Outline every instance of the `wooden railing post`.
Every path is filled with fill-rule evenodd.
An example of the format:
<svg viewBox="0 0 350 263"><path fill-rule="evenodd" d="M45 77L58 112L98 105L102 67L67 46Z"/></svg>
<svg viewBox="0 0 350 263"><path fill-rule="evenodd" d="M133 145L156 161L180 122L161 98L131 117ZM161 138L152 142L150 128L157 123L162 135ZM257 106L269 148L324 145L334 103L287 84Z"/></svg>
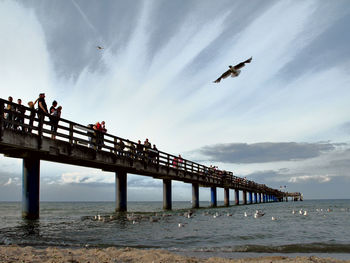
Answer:
<svg viewBox="0 0 350 263"><path fill-rule="evenodd" d="M118 152L117 150L118 146L117 148L118 144L117 139L118 138L114 137L114 154L117 155L118 155Z"/></svg>
<svg viewBox="0 0 350 263"><path fill-rule="evenodd" d="M157 167L157 171L159 172L160 162L159 164L160 159L160 155L159 150L156 156Z"/></svg>
<svg viewBox="0 0 350 263"><path fill-rule="evenodd" d="M73 125L71 122L69 125L69 142L72 146L73 142Z"/></svg>
<svg viewBox="0 0 350 263"><path fill-rule="evenodd" d="M44 113L42 113L38 115L39 119L38 120L38 149L40 150L42 146L42 142L43 130L43 125L45 116Z"/></svg>
<svg viewBox="0 0 350 263"><path fill-rule="evenodd" d="M167 155L167 173L169 173L170 169L170 157L168 153Z"/></svg>

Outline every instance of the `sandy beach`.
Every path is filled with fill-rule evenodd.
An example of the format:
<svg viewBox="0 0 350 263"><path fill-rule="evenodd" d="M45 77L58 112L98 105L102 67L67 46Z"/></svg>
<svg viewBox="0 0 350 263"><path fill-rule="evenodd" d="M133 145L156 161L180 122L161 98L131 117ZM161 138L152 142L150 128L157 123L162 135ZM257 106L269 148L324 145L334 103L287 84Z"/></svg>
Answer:
<svg viewBox="0 0 350 263"><path fill-rule="evenodd" d="M212 258L205 259L192 257L188 257L172 253L165 250L145 250L129 248L118 249L112 247L100 249L101 248L93 248L67 249L52 247L45 248L23 247L15 245L9 246L0 246L0 262L5 263L15 262L32 263L40 263L44 262L51 263L109 263L136 262L154 263L179 262L205 262L209 263L240 262L260 262L264 263L279 262L287 262L318 263L332 262L336 263L345 262L350 262L350 260L341 260L329 258L309 257L298 257L276 256L238 259Z"/></svg>

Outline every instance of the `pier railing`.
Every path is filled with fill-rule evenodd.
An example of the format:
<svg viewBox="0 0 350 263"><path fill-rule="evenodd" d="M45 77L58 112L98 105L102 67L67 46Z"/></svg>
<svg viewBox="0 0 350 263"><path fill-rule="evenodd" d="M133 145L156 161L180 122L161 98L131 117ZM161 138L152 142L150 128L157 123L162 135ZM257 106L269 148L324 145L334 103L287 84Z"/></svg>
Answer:
<svg viewBox="0 0 350 263"><path fill-rule="evenodd" d="M146 167L148 165L153 165L157 167L165 167L170 170L180 171L193 174L198 174L208 179L213 179L221 181L225 185L234 185L239 189L255 189L260 192L275 193L277 197L284 194L278 190L270 188L265 185L261 184L236 176L231 172L212 168L159 150L155 150L144 145L141 145L133 141L92 129L89 125L84 125L61 118L58 118L57 131L53 131L51 128L53 124L54 116L47 114L43 114L40 118L36 109L21 105L2 99L0 99L0 142L2 139L3 129L10 129L16 132L27 133L38 137L39 142L44 137L50 138L55 135L55 140L58 140L91 148L97 151L105 151L115 154L119 158L123 158L142 161Z"/></svg>

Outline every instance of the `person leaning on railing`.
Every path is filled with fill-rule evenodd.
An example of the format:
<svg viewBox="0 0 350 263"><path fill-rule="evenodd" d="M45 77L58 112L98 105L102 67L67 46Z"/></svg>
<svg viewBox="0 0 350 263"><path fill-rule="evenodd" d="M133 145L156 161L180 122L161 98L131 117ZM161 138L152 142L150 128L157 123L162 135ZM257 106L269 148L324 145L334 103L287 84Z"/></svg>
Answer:
<svg viewBox="0 0 350 263"><path fill-rule="evenodd" d="M26 109L25 108L22 104L22 100L20 99L17 100L18 105L15 108L16 115L14 119L15 119L16 125L15 123L14 128L16 131L18 127L21 127L21 131L23 132L25 131L24 124L24 118Z"/></svg>
<svg viewBox="0 0 350 263"><path fill-rule="evenodd" d="M116 149L119 156L123 156L124 154L125 145L123 141L122 140L118 140L120 141L116 144Z"/></svg>
<svg viewBox="0 0 350 263"><path fill-rule="evenodd" d="M155 144L154 143L153 148L150 148L149 151L149 156L152 162L155 163L157 162L157 160L159 153L157 148Z"/></svg>
<svg viewBox="0 0 350 263"><path fill-rule="evenodd" d="M183 169L183 162L184 162L181 155L179 153L178 160L178 165L179 169Z"/></svg>
<svg viewBox="0 0 350 263"><path fill-rule="evenodd" d="M34 106L37 101L36 100L34 104L33 101L29 101L28 104L28 105L30 109L29 121L29 125L30 127L28 128L28 132L31 133L32 131L32 129L34 122L36 112Z"/></svg>
<svg viewBox="0 0 350 263"><path fill-rule="evenodd" d="M151 144L148 139L147 137L146 140L144 142L144 156L146 160L146 161L150 161L149 158L150 154L149 156L149 149L151 149Z"/></svg>
<svg viewBox="0 0 350 263"><path fill-rule="evenodd" d="M39 127L41 130L45 116L45 114L48 114L48 110L47 105L45 99L45 93L41 93L39 94L38 103L38 114L40 127Z"/></svg>
<svg viewBox="0 0 350 263"><path fill-rule="evenodd" d="M8 98L8 101L11 103L7 103L7 104L6 108L8 112L5 115L5 120L9 122L5 123L5 128L12 128L13 126L12 127L13 116L14 106L12 105L13 99L10 95Z"/></svg>
<svg viewBox="0 0 350 263"><path fill-rule="evenodd" d="M92 130L87 131L87 134L89 142L89 148L93 148L93 146L96 142L96 138L93 127L95 125L93 124L88 124L87 127Z"/></svg>
<svg viewBox="0 0 350 263"><path fill-rule="evenodd" d="M52 139L56 139L56 135L58 126L59 118L60 120L61 114L62 106L57 107L59 108L53 110L51 114L51 131L54 133L51 136Z"/></svg>
<svg viewBox="0 0 350 263"><path fill-rule="evenodd" d="M141 160L142 160L143 154L143 145L142 145L140 140L138 140L138 143L136 147L136 154L138 159Z"/></svg>
<svg viewBox="0 0 350 263"><path fill-rule="evenodd" d="M96 144L99 150L102 149L104 138L104 133L108 132L107 131L107 129L105 127L105 123L103 120L101 123L97 122L96 123L93 127L93 129L95 133L96 140Z"/></svg>
<svg viewBox="0 0 350 263"><path fill-rule="evenodd" d="M126 146L126 156L129 158L134 158L135 154L135 147L133 143L128 140L127 139Z"/></svg>

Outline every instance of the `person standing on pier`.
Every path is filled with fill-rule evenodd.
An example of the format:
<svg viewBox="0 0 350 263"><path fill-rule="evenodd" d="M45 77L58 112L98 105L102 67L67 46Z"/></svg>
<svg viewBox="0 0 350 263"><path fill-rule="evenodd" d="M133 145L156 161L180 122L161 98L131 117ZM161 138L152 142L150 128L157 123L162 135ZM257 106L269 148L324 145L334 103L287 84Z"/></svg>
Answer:
<svg viewBox="0 0 350 263"><path fill-rule="evenodd" d="M99 150L102 149L104 137L104 133L108 132L107 131L107 129L105 127L105 121L100 122L102 123L98 122L93 126L94 131L95 129L96 144Z"/></svg>
<svg viewBox="0 0 350 263"><path fill-rule="evenodd" d="M151 149L151 144L148 139L147 137L146 140L144 142L144 154L146 161L149 161L147 162L152 161L148 158L150 157L149 154L149 149Z"/></svg>
<svg viewBox="0 0 350 263"><path fill-rule="evenodd" d="M98 149L101 149L100 143L101 137L101 130L100 132L101 124L98 122L96 122L94 126L93 125L93 129L95 134L96 141L95 139L95 142Z"/></svg>
<svg viewBox="0 0 350 263"><path fill-rule="evenodd" d="M48 114L48 110L47 105L45 99L45 93L41 93L39 94L38 103L38 113L40 129L42 128L43 122L45 118L45 114Z"/></svg>
<svg viewBox="0 0 350 263"><path fill-rule="evenodd" d="M54 115L53 114L56 110L57 105L57 101L55 99L52 103L52 107L51 105L49 112L50 112L50 115Z"/></svg>
<svg viewBox="0 0 350 263"><path fill-rule="evenodd" d="M175 156L173 159L172 164L174 168L178 168L178 158Z"/></svg>
<svg viewBox="0 0 350 263"><path fill-rule="evenodd" d="M51 139L55 139L55 134L54 136L55 129L55 125L57 113L57 108L56 110L57 105L57 101L55 99L52 103L52 105L49 110L50 118L51 130L52 134L51 135Z"/></svg>
<svg viewBox="0 0 350 263"><path fill-rule="evenodd" d="M140 160L142 160L143 150L143 145L142 145L140 140L138 140L138 143L136 147L137 153L137 158Z"/></svg>
<svg viewBox="0 0 350 263"><path fill-rule="evenodd" d="M59 118L60 120L61 114L62 106L57 107L59 108L53 110L51 114L51 131L53 132L51 136L52 139L56 139L56 135L58 126ZM56 104L57 106L57 101ZM51 112L51 109L50 110Z"/></svg>
<svg viewBox="0 0 350 263"><path fill-rule="evenodd" d="M9 95L8 100L11 103L8 103L6 109L9 111L6 114L5 119L9 122L5 124L5 128L12 128L13 126L12 122L13 120L13 115L14 107L12 103L13 102L13 98L10 96Z"/></svg>
<svg viewBox="0 0 350 263"><path fill-rule="evenodd" d="M107 131L106 127L105 126L105 121L102 121L101 124L100 128L101 134L101 148L104 144L104 135Z"/></svg>
<svg viewBox="0 0 350 263"><path fill-rule="evenodd" d="M16 107L16 114L15 121L17 122L15 126L14 125L15 131L18 127L22 127L21 128L22 133L24 130L24 117L26 109L25 108L22 104L22 100L20 99L18 99L17 102L18 105Z"/></svg>
<svg viewBox="0 0 350 263"><path fill-rule="evenodd" d="M94 130L94 124L88 124L87 126L90 130L87 131L87 134L89 142L89 148L93 148L95 146L93 146L96 142L96 138Z"/></svg>
<svg viewBox="0 0 350 263"><path fill-rule="evenodd" d="M183 167L183 160L181 155L179 153L178 160L178 165L181 170Z"/></svg>
<svg viewBox="0 0 350 263"><path fill-rule="evenodd" d="M28 105L30 109L29 124L30 128L29 126L28 131L30 134L32 130L31 126L32 127L34 122L35 116L35 112L36 114L33 101L29 101L28 104Z"/></svg>

